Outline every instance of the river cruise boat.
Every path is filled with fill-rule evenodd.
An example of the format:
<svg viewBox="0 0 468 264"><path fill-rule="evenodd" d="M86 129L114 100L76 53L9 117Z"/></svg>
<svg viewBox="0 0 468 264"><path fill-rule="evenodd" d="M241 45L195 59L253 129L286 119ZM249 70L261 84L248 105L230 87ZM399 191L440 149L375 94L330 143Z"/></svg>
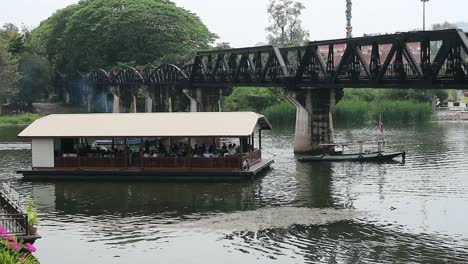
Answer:
<svg viewBox="0 0 468 264"><path fill-rule="evenodd" d="M271 130L271 123L262 115L251 112L208 112L206 113L158 113L80 114L56 114L47 116L37 120L20 133L17 137L31 139L32 157L32 169L17 171L27 179L74 179L85 180L98 179L121 180L143 180L152 179L175 180L223 180L247 178L251 179L270 167L274 160L262 159L262 130Z"/></svg>

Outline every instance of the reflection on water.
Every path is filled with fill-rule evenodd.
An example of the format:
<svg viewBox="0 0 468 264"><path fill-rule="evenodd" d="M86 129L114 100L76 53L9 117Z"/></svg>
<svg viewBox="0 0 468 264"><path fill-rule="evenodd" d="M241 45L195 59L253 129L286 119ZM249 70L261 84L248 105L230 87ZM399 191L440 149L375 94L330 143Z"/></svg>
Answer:
<svg viewBox="0 0 468 264"><path fill-rule="evenodd" d="M27 126L1 126L0 124L0 144L6 142L17 142L24 141L17 138L17 135Z"/></svg>
<svg viewBox="0 0 468 264"><path fill-rule="evenodd" d="M386 139L390 150L404 150L408 152L406 163L300 163L295 161L292 151L293 131L289 129L273 131L264 135L265 155L275 159L274 169L264 177L253 182L218 183L46 182L25 182L15 174L16 170L30 166L30 147L23 143L0 143L0 178L11 183L25 199L35 198L42 221L39 229L43 238L37 242L37 255L43 263L64 263L64 255L67 263L183 263L377 263L411 262L416 263L466 263L468 259L468 227L465 223L468 216L468 160L465 155L468 151L467 123L431 123L398 128L386 128ZM300 207L317 208L351 209L364 214L338 223L317 225L305 224L249 231L241 224L235 232L214 230L208 226L189 230L180 226L194 221L208 225L225 225L216 221L224 221L232 227L242 220L257 221L233 212L243 212L268 210L270 217L294 218L278 213L285 208L295 209ZM349 129L339 128L336 135L342 142L375 137L375 129ZM10 133L18 133L0 128L2 142L18 142ZM235 217L218 217L227 214Z"/></svg>
<svg viewBox="0 0 468 264"><path fill-rule="evenodd" d="M254 208L254 190L252 185L247 183L228 184L216 183L208 185L201 183L180 184L172 183L110 183L106 182L82 183L57 182L54 187L55 199L55 210L63 214L81 214L86 215L117 214L123 216L143 216L151 214L172 213L177 216L219 211L228 212L242 210L249 210ZM36 185L33 189L34 197L40 197L36 193Z"/></svg>

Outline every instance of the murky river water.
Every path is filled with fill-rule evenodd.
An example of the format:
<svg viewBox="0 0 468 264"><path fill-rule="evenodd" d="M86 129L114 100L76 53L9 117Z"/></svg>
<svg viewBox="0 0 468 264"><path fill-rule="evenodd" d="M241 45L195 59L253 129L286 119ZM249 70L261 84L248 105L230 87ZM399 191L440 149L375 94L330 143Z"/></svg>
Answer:
<svg viewBox="0 0 468 264"><path fill-rule="evenodd" d="M380 164L372 163L331 163L309 164L296 162L292 153L293 131L288 129L272 131L264 136L265 155L275 159L274 168L264 177L253 182L227 183L189 183L33 182L23 181L14 171L30 166L29 144L17 143L15 136L22 128L0 128L0 143L0 155L0 180L7 181L26 199L33 197L37 205L41 221L38 232L44 237L36 242L38 249L37 256L42 263L315 263L468 263L468 123L430 123L397 128L388 128L386 132L387 148L395 150L405 149L408 153L406 163L396 162ZM344 141L375 137L375 129L338 129L336 137ZM325 221L317 221L318 216L325 217Z"/></svg>

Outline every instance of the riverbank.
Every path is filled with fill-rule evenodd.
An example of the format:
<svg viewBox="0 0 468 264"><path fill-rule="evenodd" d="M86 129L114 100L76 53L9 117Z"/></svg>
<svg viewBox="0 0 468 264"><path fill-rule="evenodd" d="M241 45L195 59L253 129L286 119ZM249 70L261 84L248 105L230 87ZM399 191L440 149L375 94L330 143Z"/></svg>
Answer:
<svg viewBox="0 0 468 264"><path fill-rule="evenodd" d="M0 126L20 125L27 125L42 117L43 116L39 114L28 113L24 114L9 116L0 116Z"/></svg>
<svg viewBox="0 0 468 264"><path fill-rule="evenodd" d="M437 120L444 121L468 121L468 112L464 111L438 111L437 110L436 115Z"/></svg>
<svg viewBox="0 0 468 264"><path fill-rule="evenodd" d="M86 109L81 108L76 106L72 106L62 103L33 103L33 113L28 113L16 115L12 115L0 116L0 126L7 126L14 125L12 126L21 125L28 125L40 118L47 115L54 114L63 114L82 113L86 113Z"/></svg>

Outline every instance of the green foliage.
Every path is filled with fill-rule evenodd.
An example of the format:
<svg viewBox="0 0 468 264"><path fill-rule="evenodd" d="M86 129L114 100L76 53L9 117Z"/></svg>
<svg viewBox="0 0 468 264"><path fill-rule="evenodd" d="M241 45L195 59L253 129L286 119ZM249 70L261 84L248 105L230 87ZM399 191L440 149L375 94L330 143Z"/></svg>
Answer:
<svg viewBox="0 0 468 264"><path fill-rule="evenodd" d="M42 99L47 99L50 88L50 84L51 76L49 64L45 58L28 52L23 52L19 57L19 70L22 76L19 82L19 95L21 99L30 103Z"/></svg>
<svg viewBox="0 0 468 264"><path fill-rule="evenodd" d="M335 121L349 125L354 124L364 124L369 121L369 113L371 105L369 102L363 100L353 99L349 99L347 100L345 99L337 104L333 117L334 121Z"/></svg>
<svg viewBox="0 0 468 264"><path fill-rule="evenodd" d="M429 103L412 101L388 100L376 101L372 103L363 100L351 99L344 99L337 105L333 116L335 121L347 125L357 125L376 122L378 121L380 114L385 123L405 123L427 121L431 118L431 108Z"/></svg>
<svg viewBox="0 0 468 264"><path fill-rule="evenodd" d="M0 227L0 263L5 264L38 264L38 261L31 253L36 251L36 248L29 243L23 244L23 242L18 242L17 238L12 236L5 231L7 230L3 227Z"/></svg>
<svg viewBox="0 0 468 264"><path fill-rule="evenodd" d="M426 94L426 90L416 89L369 89L346 89L344 99L353 100L351 99L362 100L368 102L372 102L382 100L407 100L421 102L428 102L428 95ZM447 98L447 91L443 90L435 90L434 92L438 96L442 98Z"/></svg>
<svg viewBox="0 0 468 264"><path fill-rule="evenodd" d="M223 99L223 111L249 111L260 112L268 107L281 102L285 100L281 90L269 88L243 87L237 87L239 88L234 88L232 94L228 96Z"/></svg>
<svg viewBox="0 0 468 264"><path fill-rule="evenodd" d="M0 125L12 125L25 124L29 124L43 116L36 114L21 114L23 115L7 116L0 116Z"/></svg>
<svg viewBox="0 0 468 264"><path fill-rule="evenodd" d="M385 123L406 123L422 121L426 121L430 119L431 115L431 108L425 90L418 90L410 89L406 90L390 89L346 89L344 98L337 104L334 114L334 120L340 123L351 125L364 124L370 122L377 122L381 113ZM444 93L439 91L441 97Z"/></svg>
<svg viewBox="0 0 468 264"><path fill-rule="evenodd" d="M270 122L274 124L289 125L295 124L296 109L295 108L290 102L284 101L283 102L270 106L260 112L265 115Z"/></svg>
<svg viewBox="0 0 468 264"><path fill-rule="evenodd" d="M334 114L334 121L348 125L359 125L377 122L381 113L385 123L408 123L413 122L426 121L431 118L431 109L430 105L424 98L424 91L416 90L412 90L405 93L400 91L377 89L346 89L345 96L337 105ZM224 98L223 103L223 111L254 111L264 114L273 124L294 124L296 112L294 106L287 100L282 90L283 89L246 87L234 88L232 94Z"/></svg>
<svg viewBox="0 0 468 264"><path fill-rule="evenodd" d="M8 51L10 39L15 36L17 28L10 24L5 24L0 31L0 106L8 101L8 100L17 95L18 89L17 83L19 76L17 69L18 65L17 61L12 54Z"/></svg>
<svg viewBox="0 0 468 264"><path fill-rule="evenodd" d="M301 20L299 18L305 7L302 3L291 0L270 0L267 11L268 13L271 25L265 29L269 32L268 39L270 44L284 46L288 46L303 45L307 40L309 36L308 31L303 28Z"/></svg>
<svg viewBox="0 0 468 264"><path fill-rule="evenodd" d="M252 111L264 114L273 124L293 124L295 119L295 108L286 98L282 88L269 88L247 87L238 87L233 89L233 92L228 96L223 99L222 106L223 111Z"/></svg>
<svg viewBox="0 0 468 264"><path fill-rule="evenodd" d="M28 216L28 220L29 224L33 226L39 224L39 219L38 217L36 208L33 200L29 200L26 205L25 208L26 212Z"/></svg>
<svg viewBox="0 0 468 264"><path fill-rule="evenodd" d="M75 5L70 6L57 12L33 31L29 44L35 51L40 52L47 56L56 70L63 72L70 72L76 70L87 71L99 68L105 68L116 65L120 62L136 65L144 65L161 62L185 62L198 50L205 49L217 37L210 32L197 16L177 6L170 1L156 0L84 0Z"/></svg>
<svg viewBox="0 0 468 264"><path fill-rule="evenodd" d="M18 251L14 249L9 248L5 241L0 243L0 263L5 264L37 264L39 263L36 258L34 258L31 254L27 253L21 253Z"/></svg>

